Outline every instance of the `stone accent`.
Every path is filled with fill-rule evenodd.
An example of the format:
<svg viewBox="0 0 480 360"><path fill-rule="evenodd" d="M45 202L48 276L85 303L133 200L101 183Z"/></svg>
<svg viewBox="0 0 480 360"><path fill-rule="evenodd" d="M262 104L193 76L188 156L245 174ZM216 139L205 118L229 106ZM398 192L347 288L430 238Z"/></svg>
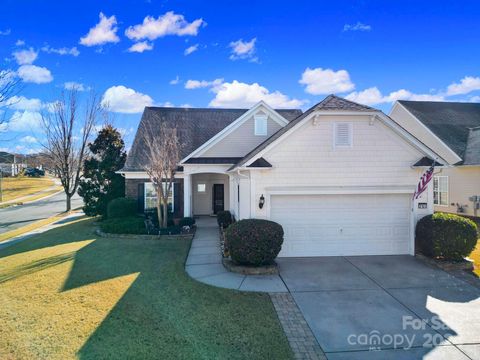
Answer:
<svg viewBox="0 0 480 360"><path fill-rule="evenodd" d="M294 354L295 359L322 360L327 359L301 312L290 293L269 293L270 296L273 303L279 319Z"/></svg>
<svg viewBox="0 0 480 360"><path fill-rule="evenodd" d="M194 232L186 234L164 235L157 235L135 234L118 234L106 233L98 229L94 231L98 236L102 237L111 238L133 238L143 240L175 240L182 239L189 240L193 239Z"/></svg>

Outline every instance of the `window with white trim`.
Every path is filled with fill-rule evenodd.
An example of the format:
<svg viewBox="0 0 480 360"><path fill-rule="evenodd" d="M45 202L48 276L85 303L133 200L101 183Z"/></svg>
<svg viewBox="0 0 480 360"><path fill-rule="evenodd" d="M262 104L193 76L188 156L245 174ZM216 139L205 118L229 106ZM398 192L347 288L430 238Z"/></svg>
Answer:
<svg viewBox="0 0 480 360"><path fill-rule="evenodd" d="M351 147L353 142L353 138L352 123L338 122L334 124L334 147Z"/></svg>
<svg viewBox="0 0 480 360"><path fill-rule="evenodd" d="M265 115L256 115L254 116L255 126L255 135L258 136L266 136L268 132L267 125L267 121L268 117Z"/></svg>
<svg viewBox="0 0 480 360"><path fill-rule="evenodd" d="M434 176L433 180L433 184L434 204L437 205L443 206L447 206L449 205L448 194L448 176Z"/></svg>
<svg viewBox="0 0 480 360"><path fill-rule="evenodd" d="M154 187L152 183L145 183L144 191L145 195L145 209L151 209L156 208L157 196ZM174 186L173 183L168 197L168 211L173 213L174 209ZM163 186L163 187L166 191L166 184L164 181Z"/></svg>

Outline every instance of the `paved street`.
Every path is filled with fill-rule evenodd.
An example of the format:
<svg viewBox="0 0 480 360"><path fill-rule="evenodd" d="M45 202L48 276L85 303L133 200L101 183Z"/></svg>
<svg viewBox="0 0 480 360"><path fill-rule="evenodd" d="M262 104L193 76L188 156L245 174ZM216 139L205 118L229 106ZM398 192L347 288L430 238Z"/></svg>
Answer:
<svg viewBox="0 0 480 360"><path fill-rule="evenodd" d="M0 234L29 224L33 222L53 216L61 212L65 211L65 195L62 191L62 193L40 200L20 206L9 207L4 209L0 209ZM76 194L72 199L72 209L82 206L82 199Z"/></svg>

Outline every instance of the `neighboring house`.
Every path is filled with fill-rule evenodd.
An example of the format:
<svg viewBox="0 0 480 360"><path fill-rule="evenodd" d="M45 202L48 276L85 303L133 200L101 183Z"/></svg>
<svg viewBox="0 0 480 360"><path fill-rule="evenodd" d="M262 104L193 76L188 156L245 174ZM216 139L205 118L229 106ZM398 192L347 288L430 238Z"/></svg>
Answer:
<svg viewBox="0 0 480 360"><path fill-rule="evenodd" d="M434 184L434 197L435 211L440 211L475 216L480 216L480 103L436 102L414 101L398 101L393 106L390 115L394 120L428 146L446 159L454 166L447 167L440 167L435 171Z"/></svg>
<svg viewBox="0 0 480 360"><path fill-rule="evenodd" d="M299 110L274 110L262 101L248 110L212 109L146 108L139 127L164 122L177 127L180 139L185 146L171 199L172 209L177 216L210 215L225 209L231 211L237 219L252 218L270 219L281 224L286 232L280 256L312 256L396 254L414 254L414 227L418 218L433 212L433 194L431 186L418 200L413 201L412 196L424 167L414 165L424 158L448 162L380 111L331 95L304 113ZM138 131L124 169L120 171L126 178L126 196L138 199L140 209L154 206L155 195L144 169L142 155L144 144Z"/></svg>
<svg viewBox="0 0 480 360"><path fill-rule="evenodd" d="M22 162L18 162L17 160L17 156L13 154L6 152L0 152L0 170L4 176L15 176L23 170L26 166L27 165Z"/></svg>

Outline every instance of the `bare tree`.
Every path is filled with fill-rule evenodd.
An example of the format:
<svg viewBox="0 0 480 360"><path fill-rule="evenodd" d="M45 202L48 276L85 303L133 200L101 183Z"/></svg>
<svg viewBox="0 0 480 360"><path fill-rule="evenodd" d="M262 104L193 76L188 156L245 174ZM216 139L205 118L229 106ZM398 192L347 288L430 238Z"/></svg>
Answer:
<svg viewBox="0 0 480 360"><path fill-rule="evenodd" d="M144 149L145 165L144 167L154 187L157 197L157 209L159 225L164 228L167 227L168 214L168 198L173 186L175 173L176 173L180 159L181 145L177 133L176 127L169 127L166 123L162 122L159 127L154 128L148 123L144 123L140 129L140 133L145 145Z"/></svg>
<svg viewBox="0 0 480 360"><path fill-rule="evenodd" d="M0 107L7 105L12 105L12 98L14 98L16 94L20 91L19 80L15 75L15 72L8 70L0 70ZM0 119L0 126L5 120L5 116L6 112L3 112L2 116Z"/></svg>
<svg viewBox="0 0 480 360"><path fill-rule="evenodd" d="M66 211L71 211L71 199L77 189L81 175L82 164L87 152L87 146L89 139L98 117L103 110L98 97L92 93L89 99L83 107L83 113L79 110L78 97L78 91L72 90L67 93L62 92L60 99L54 103L53 107L50 112L42 115L46 136L46 142L44 146L50 158L55 171L59 177L66 196Z"/></svg>

